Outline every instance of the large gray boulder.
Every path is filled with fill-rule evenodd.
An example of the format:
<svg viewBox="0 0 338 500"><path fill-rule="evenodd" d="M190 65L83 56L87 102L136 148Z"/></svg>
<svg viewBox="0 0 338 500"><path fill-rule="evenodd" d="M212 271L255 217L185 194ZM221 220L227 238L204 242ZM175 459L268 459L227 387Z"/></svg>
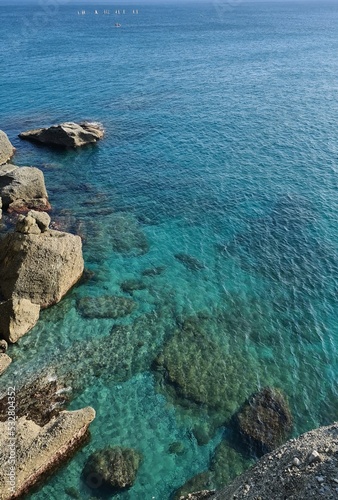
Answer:
<svg viewBox="0 0 338 500"><path fill-rule="evenodd" d="M56 125L46 128L42 128L26 131L19 134L19 138L35 142L42 143L48 145L72 148L80 147L91 143L95 143L104 136L104 130L100 124L92 122L86 122L78 124L73 122L66 122L61 124Z"/></svg>
<svg viewBox="0 0 338 500"><path fill-rule="evenodd" d="M31 208L37 208L46 210L50 209L50 205L48 201L48 196L45 185L44 178L42 171L34 167L20 167L10 164L0 166L0 196L2 199L3 208L15 210L17 207L21 207L18 211L24 211Z"/></svg>
<svg viewBox="0 0 338 500"><path fill-rule="evenodd" d="M6 301L16 296L21 299L26 299L44 308L57 303L80 278L83 272L84 264L82 253L82 243L80 237L70 234L51 230L41 231L36 222L34 226L41 232L37 234L15 232L7 235L0 243L0 293Z"/></svg>
<svg viewBox="0 0 338 500"><path fill-rule="evenodd" d="M0 130L0 165L6 163L13 155L15 151L15 149L10 142L6 133Z"/></svg>

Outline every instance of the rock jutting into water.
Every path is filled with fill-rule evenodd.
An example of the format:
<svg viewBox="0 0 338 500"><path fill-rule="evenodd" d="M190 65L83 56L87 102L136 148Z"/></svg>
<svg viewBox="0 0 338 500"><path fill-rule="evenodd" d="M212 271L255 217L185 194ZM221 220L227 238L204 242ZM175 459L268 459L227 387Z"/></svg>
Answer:
<svg viewBox="0 0 338 500"><path fill-rule="evenodd" d="M0 165L0 196L2 199L2 207L9 212L26 212L30 209L47 210L51 209L45 185L44 178L42 171L34 167L20 167L10 164Z"/></svg>
<svg viewBox="0 0 338 500"><path fill-rule="evenodd" d="M128 489L133 485L136 478L137 472L143 456L137 451L133 449L118 447L113 447L97 451L90 456L85 465L82 475L83 480L88 487L98 492L101 488L109 489L112 493Z"/></svg>
<svg viewBox="0 0 338 500"><path fill-rule="evenodd" d="M93 297L82 297L77 300L77 308L81 315L86 318L107 318L116 319L131 314L136 307L136 303L130 298L117 296L110 296Z"/></svg>
<svg viewBox="0 0 338 500"><path fill-rule="evenodd" d="M62 412L43 426L39 425L23 416L17 419L15 428L15 465L13 465L13 455L8 444L9 431L8 422L0 422L0 445L2 464L0 471L0 500L12 500L26 494L49 473L57 468L64 461L71 456L85 441L90 423L95 419L95 411L89 407L80 410L69 412ZM10 470L14 473L9 476ZM8 481L13 477L13 482Z"/></svg>
<svg viewBox="0 0 338 500"><path fill-rule="evenodd" d="M235 418L236 425L240 434L243 439L246 446L249 446L253 453L260 455L271 451L284 442L287 438L292 428L292 417L286 400L282 393L276 389L267 387L251 396L238 413Z"/></svg>
<svg viewBox="0 0 338 500"><path fill-rule="evenodd" d="M182 253L178 253L174 255L175 259L182 263L186 268L192 271L198 271L204 269L205 269L205 265L201 263L198 259L187 254Z"/></svg>
<svg viewBox="0 0 338 500"><path fill-rule="evenodd" d="M22 216L18 220L15 232L7 234L0 243L0 293L3 299L0 305L1 310L0 335L10 342L15 342L35 325L39 317L40 307L44 308L57 303L81 277L84 267L81 239L77 236L47 229L50 221L48 214L42 214L32 211L26 217Z"/></svg>
<svg viewBox="0 0 338 500"><path fill-rule="evenodd" d="M8 368L12 361L10 357L6 354L2 352L0 354L0 375Z"/></svg>
<svg viewBox="0 0 338 500"><path fill-rule="evenodd" d="M286 499L303 500L324 498L328 500L333 500L337 498L338 436L338 423L307 432L296 439L292 439L277 449L261 458L253 467L238 477L229 485L217 492L211 498L215 500L232 500L239 499L248 500L265 499L282 500ZM316 460L311 459L315 456Z"/></svg>
<svg viewBox="0 0 338 500"><path fill-rule="evenodd" d="M8 138L7 134L1 130L0 131L0 165L1 165L9 161L14 154L15 150Z"/></svg>
<svg viewBox="0 0 338 500"><path fill-rule="evenodd" d="M42 128L26 131L19 134L19 138L48 145L69 148L77 148L88 144L95 143L104 136L104 131L101 124L94 122L84 122L79 124L72 122L67 122L60 124L51 126L46 128Z"/></svg>

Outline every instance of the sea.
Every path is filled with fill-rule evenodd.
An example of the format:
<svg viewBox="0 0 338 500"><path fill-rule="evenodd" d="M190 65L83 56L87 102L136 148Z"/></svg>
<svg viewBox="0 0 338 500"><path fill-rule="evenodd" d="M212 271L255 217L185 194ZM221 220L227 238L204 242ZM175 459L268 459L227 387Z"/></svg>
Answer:
<svg viewBox="0 0 338 500"><path fill-rule="evenodd" d="M58 0L33 6L0 6L0 125L17 149L14 164L36 166L43 171L52 208L53 227L82 236L86 278L57 305L43 311L37 326L8 351L14 361L0 382L1 389L48 369L51 375L59 369L72 374L77 383L69 409L92 406L96 412L89 441L76 455L28 497L34 500L112 498L134 500L170 500L181 486L195 476L188 489L197 489L208 473L210 487L221 487L256 460L234 444L233 417L250 395L267 386L282 391L293 415L292 437L338 419L338 3L334 1L251 2L216 0L212 3L135 4L76 6ZM99 491L84 476L82 470L92 452L115 446L134 449L143 456L132 488L114 495ZM106 134L101 142L76 150L56 150L19 140L20 131L67 121L101 122ZM110 298L122 298L112 313Z"/></svg>

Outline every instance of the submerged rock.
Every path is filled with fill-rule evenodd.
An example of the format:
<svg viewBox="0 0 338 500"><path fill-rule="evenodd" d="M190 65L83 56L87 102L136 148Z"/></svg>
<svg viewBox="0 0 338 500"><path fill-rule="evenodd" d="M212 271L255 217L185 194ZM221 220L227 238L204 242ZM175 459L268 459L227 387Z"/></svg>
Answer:
<svg viewBox="0 0 338 500"><path fill-rule="evenodd" d="M109 318L116 319L132 313L136 306L136 304L132 299L118 296L101 296L99 297L82 297L77 300L77 307L81 315L86 318Z"/></svg>
<svg viewBox="0 0 338 500"><path fill-rule="evenodd" d="M134 483L142 457L140 453L133 449L117 447L113 447L97 451L90 456L83 470L82 477L88 487L96 490L101 487L108 488L113 492L127 489L131 487Z"/></svg>
<svg viewBox="0 0 338 500"><path fill-rule="evenodd" d="M8 422L0 422L0 447L2 454L2 466L0 470L0 500L8 500L25 495L48 474L59 466L62 462L70 457L83 443L87 435L89 425L95 419L95 411L89 407L81 410L69 412L62 412L44 426L40 426L25 417L21 417L16 422L15 431L15 468L14 495L9 486L8 473L13 467L12 462L13 458L8 442L9 431Z"/></svg>
<svg viewBox="0 0 338 500"><path fill-rule="evenodd" d="M31 207L39 207L45 210L51 209L49 202L42 171L34 167L19 167L9 164L0 166L0 195L2 199L3 208L13 211L20 206L20 211L27 210Z"/></svg>
<svg viewBox="0 0 338 500"><path fill-rule="evenodd" d="M166 269L166 266L162 266L164 265L160 266L156 266L151 268L146 269L143 271L142 272L142 276L147 276L149 277L156 276L160 275L164 273Z"/></svg>
<svg viewBox="0 0 338 500"><path fill-rule="evenodd" d="M292 428L292 417L286 400L282 393L276 389L267 387L263 389L249 398L237 415L235 420L240 434L246 444L250 446L253 452L259 455L269 452L284 442L287 438Z"/></svg>
<svg viewBox="0 0 338 500"><path fill-rule="evenodd" d="M149 244L145 235L136 219L132 216L124 214L115 214L111 219L111 225L108 233L106 237L108 236L111 242L112 247L114 251L124 254L141 255L147 253L149 249Z"/></svg>
<svg viewBox="0 0 338 500"><path fill-rule="evenodd" d="M6 133L1 130L0 131L0 165L4 164L5 163L10 160L10 159L13 155L15 151L15 149L10 142Z"/></svg>
<svg viewBox="0 0 338 500"><path fill-rule="evenodd" d="M243 378L243 365L247 365L247 361L237 353L235 355L224 348L208 331L203 329L203 325L199 318L191 318L183 323L182 329L177 331L168 341L165 345L162 354L155 360L153 367L161 376L160 388L176 399L178 403L185 405L189 402L210 410L216 410L219 418L228 419L234 413L237 403L248 388L254 386L254 374L247 370L247 376Z"/></svg>
<svg viewBox="0 0 338 500"><path fill-rule="evenodd" d="M187 254L181 253L179 253L174 255L175 259L182 263L186 268L192 271L196 271L200 270L205 269L205 265L201 263L198 259Z"/></svg>
<svg viewBox="0 0 338 500"><path fill-rule="evenodd" d="M123 282L120 287L123 292L132 294L131 293L138 290L144 290L146 287L145 283L141 280L135 279L131 279Z"/></svg>
<svg viewBox="0 0 338 500"><path fill-rule="evenodd" d="M31 380L26 381L21 387L17 384L15 397L16 399L16 415L18 418L23 417L33 421L40 426L43 426L60 413L71 400L73 396L73 391L72 387L65 385L61 378L54 375L47 374L43 374ZM6 422L8 415L7 411L8 407L8 397L7 393L0 398L0 422Z"/></svg>
<svg viewBox="0 0 338 500"><path fill-rule="evenodd" d="M47 128L41 128L27 131L19 134L19 138L48 145L74 148L84 146L84 145L96 142L104 136L104 130L100 124L92 122L84 122L79 124L72 122L66 122L61 124L52 126Z"/></svg>

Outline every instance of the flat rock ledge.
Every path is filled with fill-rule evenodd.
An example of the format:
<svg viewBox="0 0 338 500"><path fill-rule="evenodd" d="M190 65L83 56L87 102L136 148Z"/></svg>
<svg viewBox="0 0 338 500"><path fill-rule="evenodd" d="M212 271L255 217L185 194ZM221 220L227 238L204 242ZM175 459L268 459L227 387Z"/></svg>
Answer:
<svg viewBox="0 0 338 500"><path fill-rule="evenodd" d="M79 447L83 444L87 437L89 425L95 419L95 411L90 407L70 412L66 411L62 412L55 418L42 427L24 417L17 419L15 428L8 426L8 422L0 422L0 500L13 500L25 495L63 462L71 457ZM15 455L12 447L10 447L9 432L13 432L16 440Z"/></svg>
<svg viewBox="0 0 338 500"><path fill-rule="evenodd" d="M214 500L285 500L299 500L318 499L333 500L338 498L338 422L328 426L322 427L304 434L296 439L292 439L274 451L264 456L249 470L235 479L232 483L209 497ZM181 500L191 498L200 499L205 498L201 492L192 497L181 497Z"/></svg>
<svg viewBox="0 0 338 500"><path fill-rule="evenodd" d="M96 122L83 122L78 124L73 122L66 122L64 123L45 128L30 130L20 133L19 138L48 145L69 148L74 148L81 147L88 144L94 143L101 139L104 135L104 131L102 125Z"/></svg>

